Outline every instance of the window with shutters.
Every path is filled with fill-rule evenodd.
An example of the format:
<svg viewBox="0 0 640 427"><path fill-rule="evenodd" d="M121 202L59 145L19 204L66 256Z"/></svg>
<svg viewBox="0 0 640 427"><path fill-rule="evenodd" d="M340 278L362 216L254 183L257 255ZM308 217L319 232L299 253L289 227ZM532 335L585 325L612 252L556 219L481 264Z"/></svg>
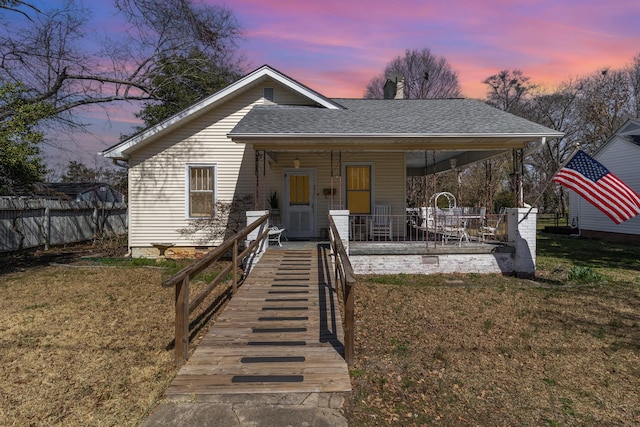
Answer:
<svg viewBox="0 0 640 427"><path fill-rule="evenodd" d="M187 182L188 193L187 201L188 207L187 213L189 218L193 218L214 217L215 209L214 211L216 197L215 188L215 165L188 165L188 184Z"/></svg>

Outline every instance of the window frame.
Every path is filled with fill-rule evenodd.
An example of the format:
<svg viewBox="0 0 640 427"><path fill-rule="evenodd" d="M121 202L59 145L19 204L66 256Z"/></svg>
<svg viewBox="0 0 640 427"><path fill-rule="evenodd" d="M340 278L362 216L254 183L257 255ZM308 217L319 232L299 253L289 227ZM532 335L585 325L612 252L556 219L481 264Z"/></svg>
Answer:
<svg viewBox="0 0 640 427"><path fill-rule="evenodd" d="M344 162L343 167L342 176L344 177L343 188L343 196L344 194L343 206L348 210L348 194L347 171L349 167L360 167L365 166L369 167L370 171L370 178L369 176L370 183L369 196L370 194L369 202L370 216L373 212L373 209L375 197L375 162ZM365 214L353 214L356 215L367 215Z"/></svg>
<svg viewBox="0 0 640 427"><path fill-rule="evenodd" d="M218 193L217 189L217 163L187 163L185 166L185 218L191 220L214 218L216 214L216 206ZM192 169L199 169L203 169L207 168L212 170L212 205L213 209L210 215L196 216L191 216L191 173Z"/></svg>

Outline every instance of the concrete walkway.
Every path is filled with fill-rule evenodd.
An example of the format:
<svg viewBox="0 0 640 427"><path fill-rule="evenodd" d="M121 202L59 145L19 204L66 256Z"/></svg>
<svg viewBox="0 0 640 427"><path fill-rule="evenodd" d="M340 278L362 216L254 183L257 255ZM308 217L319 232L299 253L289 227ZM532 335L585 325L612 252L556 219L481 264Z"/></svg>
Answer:
<svg viewBox="0 0 640 427"><path fill-rule="evenodd" d="M278 393L274 394L254 394L208 395L205 399L197 397L189 401L178 401L164 400L142 424L143 427L178 426L201 427L210 426L233 427L285 427L290 426L335 427L344 427L348 425L341 410L345 397L345 393Z"/></svg>

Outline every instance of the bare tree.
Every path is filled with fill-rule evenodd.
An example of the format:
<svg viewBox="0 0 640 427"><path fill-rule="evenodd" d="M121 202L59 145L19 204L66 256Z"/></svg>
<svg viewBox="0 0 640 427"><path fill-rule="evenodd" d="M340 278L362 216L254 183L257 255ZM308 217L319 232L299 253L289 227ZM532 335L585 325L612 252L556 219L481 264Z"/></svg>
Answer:
<svg viewBox="0 0 640 427"><path fill-rule="evenodd" d="M628 68L627 72L632 95L632 114L636 117L640 117L640 53L633 58L633 62Z"/></svg>
<svg viewBox="0 0 640 427"><path fill-rule="evenodd" d="M451 67L444 57L433 55L429 49L425 48L421 50L406 50L404 56L398 56L386 65L384 72L370 80L365 91L365 98L372 99L384 99L384 84L394 75L401 75L404 79L404 89L403 98L410 99L456 98L462 96L457 74ZM428 185L427 180L423 177L407 177L407 200L408 206L420 206L424 204Z"/></svg>
<svg viewBox="0 0 640 427"><path fill-rule="evenodd" d="M606 141L628 118L637 116L635 109L637 103L634 99L634 87L629 78L630 74L626 69L615 70L611 69L603 69L578 80L581 87L579 102L580 114L583 118L582 129L582 143L589 151L594 151Z"/></svg>
<svg viewBox="0 0 640 427"><path fill-rule="evenodd" d="M578 103L581 90L580 84L575 81L568 81L561 84L553 94L542 94L533 98L530 103L526 115L529 119L564 133L564 137L560 139L549 140L541 150L533 152L527 159L529 167L527 171L531 194L540 194L544 192L541 205L547 210L555 211L564 216L567 208L566 194L555 186L547 185L558 170L563 161L572 153L575 145L580 139L583 121L579 114Z"/></svg>
<svg viewBox="0 0 640 427"><path fill-rule="evenodd" d="M30 2L26 2L21 0L0 0L0 9L3 9L18 13L30 20L32 19L27 11L24 11L23 8L26 8L30 10L30 12L40 12L40 10L32 4Z"/></svg>
<svg viewBox="0 0 640 427"><path fill-rule="evenodd" d="M128 23L128 32L106 42L100 50L92 51L87 48L89 12L73 0L68 0L61 8L44 10L30 21L11 20L0 32L0 80L10 83L20 82L30 89L26 102L44 102L52 107L52 116L58 124L79 125L76 114L70 114L71 110L90 105L102 105L119 101L163 101L157 97L153 77L160 61L184 53L196 48L221 69L236 69L241 63L235 53L235 42L240 35L240 27L231 11L223 6L211 6L189 0L115 0L115 5Z"/></svg>
<svg viewBox="0 0 640 427"><path fill-rule="evenodd" d="M537 86L529 82L530 78L524 75L522 71L518 69L512 70L503 70L496 74L489 77L482 82L488 86L487 103L499 109L517 114L522 107L528 97Z"/></svg>
<svg viewBox="0 0 640 427"><path fill-rule="evenodd" d="M251 209L253 202L253 194L236 195L231 202L219 201L215 203L214 213L213 217L191 220L187 227L177 230L181 235L196 238L198 242L204 245L227 239L241 230L246 226L246 211Z"/></svg>
<svg viewBox="0 0 640 427"><path fill-rule="evenodd" d="M461 91L457 74L451 67L444 57L433 55L429 49L425 48L421 50L406 50L404 56L398 56L388 63L383 73L370 81L365 90L365 98L374 99L383 99L383 88L388 78L396 72L405 78L404 91L404 99L420 99L453 98L460 97Z"/></svg>

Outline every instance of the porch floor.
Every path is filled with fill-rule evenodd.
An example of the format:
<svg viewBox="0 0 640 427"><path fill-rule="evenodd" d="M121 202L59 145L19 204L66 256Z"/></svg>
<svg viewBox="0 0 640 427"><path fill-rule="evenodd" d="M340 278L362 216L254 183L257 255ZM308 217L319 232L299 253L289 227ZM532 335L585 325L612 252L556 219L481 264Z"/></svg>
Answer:
<svg viewBox="0 0 640 427"><path fill-rule="evenodd" d="M422 241L353 241L349 243L349 251L350 255L393 255L448 254L480 254L503 253L511 253L516 252L514 248L503 243L495 243L471 241L472 242L464 242L460 245L452 243L446 244Z"/></svg>
<svg viewBox="0 0 640 427"><path fill-rule="evenodd" d="M352 255L400 255L445 254L481 254L504 253L514 253L516 249L501 242L481 242L473 240L469 242L464 242L460 245L451 242L446 244L422 241L349 241L349 253ZM313 240L304 241L282 240L282 247L274 246L269 247L273 250L298 250L313 249L320 247L329 248L329 242Z"/></svg>

